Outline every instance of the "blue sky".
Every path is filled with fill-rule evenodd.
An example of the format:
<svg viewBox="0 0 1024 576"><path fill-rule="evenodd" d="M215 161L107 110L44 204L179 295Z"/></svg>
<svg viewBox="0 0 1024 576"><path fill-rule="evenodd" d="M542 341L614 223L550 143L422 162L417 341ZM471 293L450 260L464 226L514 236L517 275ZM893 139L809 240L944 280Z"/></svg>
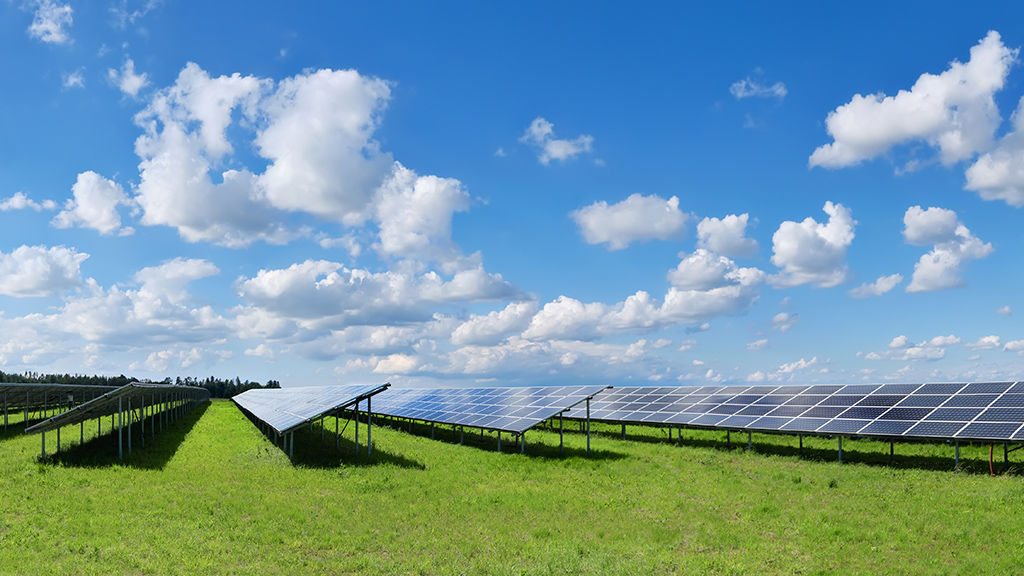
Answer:
<svg viewBox="0 0 1024 576"><path fill-rule="evenodd" d="M948 3L781 8L731 3L688 5L337 3L319 4L10 0L0 8L0 370L279 380L285 385L390 381L399 386L572 383L631 385L923 381L1019 379L1024 371L1023 230L1024 113L1014 116L1024 91L1022 11L1012 3L980 8Z"/></svg>

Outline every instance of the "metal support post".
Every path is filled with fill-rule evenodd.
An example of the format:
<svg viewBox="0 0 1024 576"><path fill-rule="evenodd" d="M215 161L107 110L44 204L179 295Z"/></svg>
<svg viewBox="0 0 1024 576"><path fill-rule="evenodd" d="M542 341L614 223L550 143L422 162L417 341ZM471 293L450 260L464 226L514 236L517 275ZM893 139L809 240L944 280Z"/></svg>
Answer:
<svg viewBox="0 0 1024 576"><path fill-rule="evenodd" d="M157 403L156 396L154 393L151 397L151 408L150 410L151 416L150 420L151 424L151 436L155 436L156 432L157 408Z"/></svg>
<svg viewBox="0 0 1024 576"><path fill-rule="evenodd" d="M525 454L525 432L520 433L521 454Z"/></svg>
<svg viewBox="0 0 1024 576"><path fill-rule="evenodd" d="M336 439L335 446L336 450L339 446L340 440L339 429L339 425L338 423L339 419L339 415L336 411L334 415L335 421L335 431Z"/></svg>
<svg viewBox="0 0 1024 576"><path fill-rule="evenodd" d="M501 433L500 429L497 433L498 445L498 451L501 452Z"/></svg>
<svg viewBox="0 0 1024 576"><path fill-rule="evenodd" d="M803 435L798 435L799 437L799 451L802 456L803 453Z"/></svg>
<svg viewBox="0 0 1024 576"><path fill-rule="evenodd" d="M141 403L140 414L140 431L141 445L144 449L145 445L145 407L144 394L140 399Z"/></svg>
<svg viewBox="0 0 1024 576"><path fill-rule="evenodd" d="M119 398L118 423L118 455L119 459L123 459L122 429L123 417L122 402L123 402L122 398ZM113 414L112 417L113 420Z"/></svg>
<svg viewBox="0 0 1024 576"><path fill-rule="evenodd" d="M749 451L752 450L752 433L750 432L748 432L748 446L747 450Z"/></svg>
<svg viewBox="0 0 1024 576"><path fill-rule="evenodd" d="M626 425L623 423L621 426L621 435L623 440L627 439L626 438Z"/></svg>
<svg viewBox="0 0 1024 576"><path fill-rule="evenodd" d="M289 445L289 459L293 458L294 452L294 431L290 433L286 439Z"/></svg>
<svg viewBox="0 0 1024 576"><path fill-rule="evenodd" d="M590 454L591 450L590 419L590 398L587 398L586 403L586 421L587 443L587 454Z"/></svg>
<svg viewBox="0 0 1024 576"><path fill-rule="evenodd" d="M560 448L560 454L564 454L563 431L563 416L561 412L559 415L559 426Z"/></svg>
<svg viewBox="0 0 1024 576"><path fill-rule="evenodd" d="M841 464L842 460L842 436L838 436L838 460Z"/></svg>
<svg viewBox="0 0 1024 576"><path fill-rule="evenodd" d="M132 425L133 415L131 401L129 397L128 402L128 454L131 455L132 453Z"/></svg>
<svg viewBox="0 0 1024 576"><path fill-rule="evenodd" d="M7 396L7 392L5 389L4 396L4 429L6 430L8 426L8 411Z"/></svg>
<svg viewBox="0 0 1024 576"><path fill-rule="evenodd" d="M80 444L84 444L84 419L80 424Z"/></svg>
<svg viewBox="0 0 1024 576"><path fill-rule="evenodd" d="M727 449L731 449L731 431L727 430Z"/></svg>
<svg viewBox="0 0 1024 576"><path fill-rule="evenodd" d="M367 426L367 455L370 456L372 449L372 411L371 398L367 396L367 415L368 419Z"/></svg>
<svg viewBox="0 0 1024 576"><path fill-rule="evenodd" d="M960 450L959 446L959 442L958 439L955 443L955 471L959 471Z"/></svg>
<svg viewBox="0 0 1024 576"><path fill-rule="evenodd" d="M356 452L358 455L359 449L359 402L357 401L355 405L355 444Z"/></svg>
<svg viewBox="0 0 1024 576"><path fill-rule="evenodd" d="M890 461L889 459L890 464L893 462L894 458L894 443L891 439L890 442Z"/></svg>

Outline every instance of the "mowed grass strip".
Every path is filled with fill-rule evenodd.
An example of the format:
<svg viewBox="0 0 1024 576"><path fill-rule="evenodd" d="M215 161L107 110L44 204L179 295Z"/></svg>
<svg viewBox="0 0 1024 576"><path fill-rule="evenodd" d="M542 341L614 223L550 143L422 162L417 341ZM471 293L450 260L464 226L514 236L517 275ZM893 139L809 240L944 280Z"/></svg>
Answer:
<svg viewBox="0 0 1024 576"><path fill-rule="evenodd" d="M669 443L664 430L629 426L625 441L618 426L595 426L592 455L585 454L586 437L576 432L565 433L566 456L558 456L558 431L527 432L527 455L507 440L498 454L494 435L467 430L464 446L450 427L436 427L432 441L428 425L373 426L374 455L356 455L351 421L335 451L332 419L321 444L319 427L297 433L294 463L229 402L214 402L190 413L121 462L116 460L116 436L91 437L86 424L86 446L77 447L79 428L64 429L65 453L39 461L39 437L8 433L0 437L0 574L306 574L621 574L1016 573L1024 563L1024 484L1016 471L988 477L988 446L962 446L963 471L953 473L953 447L933 444L897 444L895 464L888 465L889 445L881 442L844 441L844 464L836 463L836 440L806 437L804 456L798 454L795 437L754 435L753 450L746 450L746 435L734 434L731 450L720 432L685 431L682 446ZM1001 448L996 446L997 466L1001 470Z"/></svg>

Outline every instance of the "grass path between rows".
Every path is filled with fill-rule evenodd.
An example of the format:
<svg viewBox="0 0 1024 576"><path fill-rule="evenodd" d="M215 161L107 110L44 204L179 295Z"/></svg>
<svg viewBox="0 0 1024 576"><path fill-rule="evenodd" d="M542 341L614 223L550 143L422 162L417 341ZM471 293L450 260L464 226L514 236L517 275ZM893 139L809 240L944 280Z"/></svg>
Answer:
<svg viewBox="0 0 1024 576"><path fill-rule="evenodd" d="M796 438L755 435L753 451L736 434L729 449L722 433L686 431L681 446L669 443L663 430L630 427L623 441L618 427L596 427L592 455L585 452L585 435L566 433L566 456L558 456L558 431L530 431L525 456L508 442L498 454L493 435L466 432L466 446L450 428L417 427L412 435L403 427L373 427L374 455L354 455L353 424L346 426L340 450L334 450L333 419L321 444L319 428L297 434L294 462L268 440L229 402L214 402L192 412L120 463L116 458L116 439L105 428L101 437L87 424L85 446L77 446L80 428L65 429L65 452L39 460L39 436L25 436L16 424L0 438L0 574L802 574L950 574L1019 573L1024 565L1024 481L1016 471L988 477L988 446L963 447L964 470L953 473L951 447L939 445L897 445L896 463L888 466L888 443L846 441L843 464L836 463L835 440L806 438L803 457L796 451Z"/></svg>

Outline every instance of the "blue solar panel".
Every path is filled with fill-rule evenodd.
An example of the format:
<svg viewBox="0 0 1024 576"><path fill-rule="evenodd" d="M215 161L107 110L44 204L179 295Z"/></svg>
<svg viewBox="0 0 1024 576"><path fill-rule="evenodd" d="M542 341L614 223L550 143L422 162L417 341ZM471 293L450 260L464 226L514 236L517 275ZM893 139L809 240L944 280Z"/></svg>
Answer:
<svg viewBox="0 0 1024 576"><path fill-rule="evenodd" d="M273 428L280 433L285 433L335 410L354 404L357 399L365 398L384 391L390 384L375 384L371 385L341 386L324 386L272 389L254 389L231 398L236 404Z"/></svg>

